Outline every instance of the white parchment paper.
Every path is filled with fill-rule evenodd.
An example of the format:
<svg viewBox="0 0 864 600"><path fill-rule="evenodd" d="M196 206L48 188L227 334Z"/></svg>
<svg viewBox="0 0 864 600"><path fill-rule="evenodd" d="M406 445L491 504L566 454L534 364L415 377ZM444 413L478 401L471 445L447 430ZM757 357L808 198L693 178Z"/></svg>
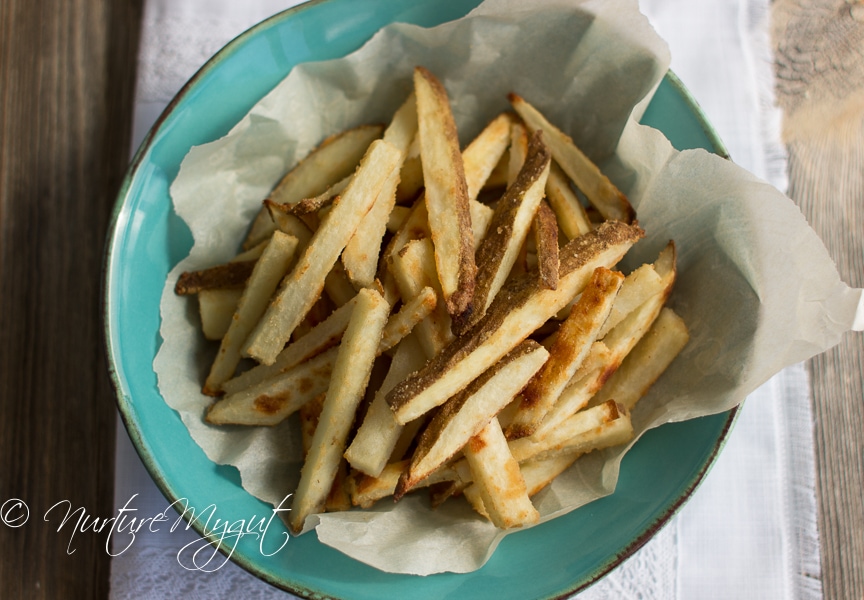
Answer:
<svg viewBox="0 0 864 600"><path fill-rule="evenodd" d="M703 151L675 152L662 134L633 120L667 68L668 51L631 0L525 2L488 0L466 18L431 29L399 24L384 29L359 51L343 59L299 66L222 139L191 150L170 190L176 212L189 224L194 240L192 251L170 272L161 301L163 343L154 363L162 396L181 416L194 439L214 462L238 467L245 490L275 505L294 489L299 476L299 437L291 420L273 428L214 428L201 419L210 400L199 392L209 364L193 303L172 293L178 273L226 261L235 253L252 216L281 175L327 135L361 123L386 122L410 91L412 67L422 63L440 78L449 92L463 143L497 113L508 108L505 95L513 90L526 98L575 139L629 196L648 235L628 256L625 267L652 261L670 238L679 248L679 278L671 303L691 328L691 342L632 415L637 434L660 424L728 410L778 370L832 347L846 330L864 328L862 293L843 284L821 242L791 200L730 162ZM407 497L397 504L381 503L371 510L322 515L315 531L322 542L382 570L404 573L467 572L481 567L505 533L475 517L467 506L456 501L431 512L422 497ZM534 499L545 521L613 491L625 448L588 455Z"/></svg>

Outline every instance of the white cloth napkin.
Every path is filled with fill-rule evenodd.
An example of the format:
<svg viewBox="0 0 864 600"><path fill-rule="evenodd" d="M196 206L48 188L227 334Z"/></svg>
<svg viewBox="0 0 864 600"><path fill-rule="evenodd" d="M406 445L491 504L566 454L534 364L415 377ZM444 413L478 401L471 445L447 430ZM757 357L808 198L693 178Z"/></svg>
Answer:
<svg viewBox="0 0 864 600"><path fill-rule="evenodd" d="M748 399L723 452L699 489L676 518L633 557L578 597L583 599L821 598L814 476L812 427L806 371L799 365L783 370ZM767 26L770 0L640 0L640 7L671 47L672 67L699 102L737 163L781 189L785 189L785 156L779 140L779 114L771 102L772 72ZM195 71L225 43L256 22L300 2L289 0L147 0L142 33L133 135L135 147L172 97ZM212 574L184 570L176 560L177 551L197 537L192 531L140 533L131 546L112 560L111 591L112 599L205 598L221 597L290 598L230 563ZM148 476L118 420L115 504L118 510L131 501L141 514L157 514L168 504Z"/></svg>

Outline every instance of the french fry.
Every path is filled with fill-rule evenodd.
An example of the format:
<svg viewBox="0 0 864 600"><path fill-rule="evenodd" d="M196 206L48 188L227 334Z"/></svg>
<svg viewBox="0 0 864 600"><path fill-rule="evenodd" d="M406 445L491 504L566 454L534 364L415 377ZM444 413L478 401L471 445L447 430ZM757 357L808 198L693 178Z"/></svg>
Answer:
<svg viewBox="0 0 864 600"><path fill-rule="evenodd" d="M435 260L445 303L451 316L463 314L470 309L474 291L475 264L467 185L457 132L446 91L434 75L422 67L416 67L414 73L414 85L417 101L418 126L425 191L425 199L430 231L435 248Z"/></svg>
<svg viewBox="0 0 864 600"><path fill-rule="evenodd" d="M626 443L632 439L633 431L629 412L622 406L611 400L597 406L575 413L552 430L542 437L532 436L510 441L509 447L514 459L520 462L532 459L539 460L567 454L583 454L594 450Z"/></svg>
<svg viewBox="0 0 864 600"><path fill-rule="evenodd" d="M531 138L527 159L516 180L497 204L488 233L477 250L478 269L472 311L467 314L463 313L454 319L454 329L457 334L465 331L481 319L506 280L524 242L544 192L545 182L549 167L550 155L539 134Z"/></svg>
<svg viewBox="0 0 864 600"><path fill-rule="evenodd" d="M543 130L544 140L550 148L553 156L556 161L606 220L617 220L629 223L635 218L635 212L626 197L573 142L571 138L554 126L534 107L517 95L511 93L508 97L512 105L531 130Z"/></svg>
<svg viewBox="0 0 864 600"><path fill-rule="evenodd" d="M416 101L412 94L397 111L384 133L383 139L401 152L402 160L387 180L371 209L366 214L342 253L342 260L350 280L358 287L367 287L371 285L375 277L382 240L386 230L387 221L396 201L396 192L402 163L417 132L417 122Z"/></svg>
<svg viewBox="0 0 864 600"><path fill-rule="evenodd" d="M400 230L408 217L410 213L411 209L405 206L394 206L388 217L387 226L387 231L394 234Z"/></svg>
<svg viewBox="0 0 864 600"><path fill-rule="evenodd" d="M401 159L401 152L383 141L377 139L369 148L350 184L343 194L339 203L329 212L290 274L283 282L282 287L249 337L246 349L246 354L265 364L272 364L294 329L321 293L325 278L332 268L345 245L353 234L362 216L366 214L389 176Z"/></svg>
<svg viewBox="0 0 864 600"><path fill-rule="evenodd" d="M523 167L528 154L529 136L523 124L519 122L515 122L511 124L510 137L510 144L507 169L507 187L512 186Z"/></svg>
<svg viewBox="0 0 864 600"><path fill-rule="evenodd" d="M496 527L505 529L534 524L539 520L539 514L529 499L526 485L517 461L512 454L497 419L493 418L482 430L467 443L464 449L465 457L470 467L474 483L478 490L489 518Z"/></svg>
<svg viewBox="0 0 864 600"><path fill-rule="evenodd" d="M274 378L232 394L228 394L210 406L206 415L207 422L216 425L232 424L237 425L271 426L279 423L298 410L305 403L327 390L336 357L335 348L318 355L288 370Z"/></svg>
<svg viewBox="0 0 864 600"><path fill-rule="evenodd" d="M196 294L203 290L242 288L253 271L256 261L252 260L229 262L202 270L182 273L175 286L175 294L180 295L191 295Z"/></svg>
<svg viewBox="0 0 864 600"><path fill-rule="evenodd" d="M399 382L403 380L411 373L422 367L425 362L425 355L412 335L400 344L391 364L387 375L371 404L354 438L348 447L344 455L353 468L371 477L379 477L391 455L404 427L398 423L386 402L386 393Z"/></svg>
<svg viewBox="0 0 864 600"><path fill-rule="evenodd" d="M534 219L533 225L539 275L543 285L550 289L556 289L558 281L559 255L558 232L557 220L554 213L545 201L541 201Z"/></svg>
<svg viewBox="0 0 864 600"><path fill-rule="evenodd" d="M401 296L405 298L412 298L419 294L424 286L435 286L437 292L441 288L436 275L432 243L429 237L408 242L390 262L391 269ZM435 356L452 338L451 319L443 303L437 306L424 321L417 326L417 337L427 357Z"/></svg>
<svg viewBox="0 0 864 600"><path fill-rule="evenodd" d="M220 394L222 384L233 376L241 357L241 348L249 333L259 320L276 288L288 270L298 243L297 238L275 230L267 247L256 263L237 306L230 325L222 340L218 351L203 387L203 393L210 395Z"/></svg>
<svg viewBox="0 0 864 600"><path fill-rule="evenodd" d="M512 439L529 435L535 430L586 358L601 326L607 318L624 277L622 274L600 267L593 272L591 280L571 310L569 317L561 324L557 338L550 352L550 358L537 375L528 384L522 392L522 402L506 431L508 438Z"/></svg>
<svg viewBox="0 0 864 600"><path fill-rule="evenodd" d="M689 340L689 333L683 321L672 309L664 307L649 330L627 355L620 366L596 395L591 399L591 403L602 403L612 398L630 411L681 351Z"/></svg>
<svg viewBox="0 0 864 600"><path fill-rule="evenodd" d="M590 399L606 382L633 348L645 334L657 318L671 290L675 276L674 253L667 247L653 264L664 282L664 287L628 315L603 337L603 343L609 351L603 365L594 372L584 376L580 382L564 390L535 431L535 435L544 436L575 412L586 406Z"/></svg>
<svg viewBox="0 0 864 600"><path fill-rule="evenodd" d="M321 511L331 487L344 451L348 435L358 406L363 396L390 307L380 294L370 288L358 292L358 299L338 353L318 424L305 462L301 471L300 481L294 496L288 525L295 535L302 532L306 517Z"/></svg>
<svg viewBox="0 0 864 600"><path fill-rule="evenodd" d="M322 193L330 186L351 174L362 158L373 141L381 137L384 127L379 125L363 125L328 137L283 177L270 194L269 199L275 203L292 204L306 198L314 197ZM276 225L268 217L263 207L256 217L243 245L244 249L251 247L270 236Z"/></svg>
<svg viewBox="0 0 864 600"><path fill-rule="evenodd" d="M348 324L356 299L352 300L333 311L326 319L311 329L307 334L286 346L271 365L258 365L225 382L222 387L226 393L235 393L273 378L299 364L339 343ZM384 328L377 352L379 355L396 345L411 332L415 325L427 316L436 305L436 297L432 288L425 288L413 300L403 305L399 312L391 316Z"/></svg>
<svg viewBox="0 0 864 600"><path fill-rule="evenodd" d="M570 453L543 459L530 459L520 463L520 470L525 481L527 492L529 497L533 497L552 482L557 477L573 464L579 458L579 454L574 453Z"/></svg>
<svg viewBox="0 0 864 600"><path fill-rule="evenodd" d="M524 278L501 290L484 319L465 335L453 341L420 371L397 386L388 395L388 401L400 423L406 423L444 402L511 350L565 305L585 287L595 268L601 266L611 267L618 262L629 249L644 233L638 226L608 221L588 234L575 239L562 249L559 287L555 290L544 289L535 281Z"/></svg>
<svg viewBox="0 0 864 600"><path fill-rule="evenodd" d="M451 458L494 417L503 409L541 367L550 355L544 348L532 340L526 340L456 395L444 403L421 434L409 467L400 480L396 493L397 499Z"/></svg>
<svg viewBox="0 0 864 600"><path fill-rule="evenodd" d="M572 239L590 231L593 226L584 208L570 185L569 179L553 159L546 185L546 198L555 214L561 230L568 239Z"/></svg>
<svg viewBox="0 0 864 600"><path fill-rule="evenodd" d="M351 489L351 498L354 505L363 508L370 508L376 501L393 495L400 476L409 462L405 460L388 464L382 470L379 476L375 477L355 472ZM445 467L430 475L428 479L419 483L417 487L424 487L457 479L457 474L451 469Z"/></svg>
<svg viewBox="0 0 864 600"><path fill-rule="evenodd" d="M220 340L225 334L230 326L236 307L243 292L243 288L234 288L230 289L222 289L202 290L197 294L199 305L199 313L204 337L209 340Z"/></svg>
<svg viewBox="0 0 864 600"><path fill-rule="evenodd" d="M490 175L504 154L510 141L510 130L514 120L513 116L507 113L502 113L492 120L469 144L462 153L468 195L469 201L475 201Z"/></svg>
<svg viewBox="0 0 864 600"><path fill-rule="evenodd" d="M283 212L287 214L298 216L313 214L332 204L344 190L350 182L352 176L349 175L329 187L322 193L309 198L305 198L293 203L280 203L269 201L276 207Z"/></svg>

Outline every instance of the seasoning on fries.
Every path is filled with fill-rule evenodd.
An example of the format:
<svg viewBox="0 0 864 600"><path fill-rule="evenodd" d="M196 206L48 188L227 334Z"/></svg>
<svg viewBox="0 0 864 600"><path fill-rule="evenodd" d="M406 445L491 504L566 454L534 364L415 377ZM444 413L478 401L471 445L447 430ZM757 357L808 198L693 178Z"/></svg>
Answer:
<svg viewBox="0 0 864 600"><path fill-rule="evenodd" d="M288 525L296 535L305 530L307 517L321 512L369 507L383 498L428 491L435 505L463 495L479 515L501 528L526 527L540 519L532 499L585 453L632 441L631 411L689 340L686 325L666 304L676 277L675 248L671 241L654 262L622 274L615 266L644 235L630 202L572 141L518 94L509 95L515 112L498 114L463 151L444 86L430 71L418 66L413 77L414 88L387 126L362 126L331 136L278 182L252 223L241 254L229 263L180 276L175 293L198 297L204 336L221 344L201 390L216 397L205 416L212 425L272 426L297 413L302 422L305 458ZM589 212L599 213L603 221L591 222Z"/></svg>

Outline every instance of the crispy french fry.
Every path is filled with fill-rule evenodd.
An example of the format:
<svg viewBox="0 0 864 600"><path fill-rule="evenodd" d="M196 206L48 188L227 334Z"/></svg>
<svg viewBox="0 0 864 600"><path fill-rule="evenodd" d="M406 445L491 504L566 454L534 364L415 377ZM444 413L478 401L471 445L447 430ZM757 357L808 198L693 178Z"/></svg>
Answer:
<svg viewBox="0 0 864 600"><path fill-rule="evenodd" d="M544 436L575 412L587 405L591 398L606 382L633 348L646 333L658 316L671 290L675 275L674 257L667 247L653 264L664 282L664 287L628 315L603 337L602 341L609 352L602 365L594 372L584 375L576 373L583 378L577 383L564 390L535 431L534 435Z"/></svg>
<svg viewBox="0 0 864 600"><path fill-rule="evenodd" d="M279 203L271 201L272 205L279 208L284 213L297 216L307 215L315 213L332 204L344 190L350 182L352 176L349 175L329 187L323 192L315 196L309 198L305 198L293 203Z"/></svg>
<svg viewBox="0 0 864 600"><path fill-rule="evenodd" d="M396 493L397 499L451 458L514 398L548 358L549 354L542 346L530 340L526 340L494 365L463 390L443 404L421 434L409 467L400 480Z"/></svg>
<svg viewBox="0 0 864 600"><path fill-rule="evenodd" d="M424 286L435 286L437 292L441 288L436 275L433 248L429 237L408 242L396 256L392 257L390 264L400 295L404 298L412 298L419 294ZM417 337L427 357L432 357L452 339L451 320L445 306L441 303L417 326Z"/></svg>
<svg viewBox="0 0 864 600"><path fill-rule="evenodd" d="M425 189L425 199L430 229L435 248L435 260L445 302L451 316L462 314L469 310L473 297L475 271L473 242L467 185L457 132L446 91L438 79L423 67L416 67L414 73L414 87L417 99L418 128Z"/></svg>
<svg viewBox="0 0 864 600"><path fill-rule="evenodd" d="M492 120L469 144L462 153L468 196L469 200L475 201L490 175L504 154L510 141L510 129L513 122L513 116L507 113L502 113Z"/></svg>
<svg viewBox="0 0 864 600"><path fill-rule="evenodd" d="M542 130L545 134L544 139L550 148L556 161L606 220L617 220L629 223L635 218L635 212L626 197L573 142L571 138L550 123L538 110L516 94L510 94L509 99L514 108L531 130Z"/></svg>
<svg viewBox="0 0 864 600"><path fill-rule="evenodd" d="M573 307L569 316L560 326L558 335L550 353L550 358L539 372L522 391L522 401L506 432L508 438L512 439L529 435L536 429L588 355L597 333L607 317L624 278L623 274L601 267L595 270L590 281Z"/></svg>
<svg viewBox="0 0 864 600"><path fill-rule="evenodd" d="M512 454L497 419L493 419L465 445L464 453L470 467L474 483L478 490L489 519L499 528L507 528L520 527L536 523L539 519L539 514L529 499L526 485L517 461Z"/></svg>
<svg viewBox="0 0 864 600"><path fill-rule="evenodd" d="M360 291L347 329L338 353L318 424L305 462L301 471L301 478L294 496L289 521L289 527L295 535L301 533L307 517L322 510L342 458L349 432L354 421L357 408L363 396L390 307L380 294L373 290L365 289Z"/></svg>
<svg viewBox="0 0 864 600"><path fill-rule="evenodd" d="M339 343L348 324L356 299L351 301L333 311L326 319L310 330L305 335L289 344L282 350L271 365L258 365L225 382L222 386L226 393L232 394L266 381L284 372Z"/></svg>
<svg viewBox="0 0 864 600"><path fill-rule="evenodd" d="M550 155L539 134L531 138L527 159L517 179L497 204L488 232L477 251L478 268L472 312L454 318L454 329L457 334L465 331L481 319L508 277L527 235L538 206L543 197L545 182L549 167Z"/></svg>
<svg viewBox="0 0 864 600"><path fill-rule="evenodd" d="M358 287L369 287L374 279L383 237L386 231L387 221L396 201L396 192L402 164L400 160L399 167L392 172L371 208L363 218L360 225L346 246L342 254L342 260L350 280ZM412 94L395 114L383 137L384 141L398 149L402 154L403 160L417 132L417 123L416 100Z"/></svg>
<svg viewBox="0 0 864 600"><path fill-rule="evenodd" d="M619 261L627 251L644 233L638 226L608 221L588 234L575 239L562 249L559 287L555 290L544 289L530 279L519 280L501 291L484 319L468 333L452 342L420 371L397 386L388 395L388 402L396 413L397 420L402 424L412 420L444 402L511 350L583 290L595 268L599 266L611 267Z"/></svg>
<svg viewBox="0 0 864 600"><path fill-rule="evenodd" d="M543 459L531 459L520 463L520 470L526 483L526 487L529 497L533 497L552 482L556 478L574 463L578 459L580 455L575 453L570 453Z"/></svg>
<svg viewBox="0 0 864 600"><path fill-rule="evenodd" d="M289 276L283 282L282 287L249 337L245 353L265 364L272 364L291 334L323 289L325 278L332 268L345 245L353 234L362 216L366 214L389 176L401 159L401 151L380 140L376 140L370 147L359 168L338 204L328 213Z"/></svg>
<svg viewBox="0 0 864 600"><path fill-rule="evenodd" d="M318 355L288 370L274 378L232 394L228 394L210 406L206 415L206 420L213 425L224 425L228 424L264 426L276 425L295 412L304 404L327 389L336 356L336 348Z"/></svg>
<svg viewBox="0 0 864 600"><path fill-rule="evenodd" d="M555 213L561 230L568 239L572 239L591 230L593 226L584 208L570 185L570 181L553 159L546 185L546 197L552 209Z"/></svg>
<svg viewBox="0 0 864 600"><path fill-rule="evenodd" d="M252 260L229 262L202 270L182 273L175 286L175 293L179 295L189 295L196 294L203 290L219 289L242 288L254 269L256 261Z"/></svg>
<svg viewBox="0 0 864 600"><path fill-rule="evenodd" d="M422 367L425 361L425 355L413 336L409 336L400 344L391 364L387 375L371 404L355 436L344 455L353 468L371 477L378 477L390 458L404 426L397 423L393 414L386 402L386 395L393 386L404 379L411 373Z"/></svg>
<svg viewBox="0 0 864 600"><path fill-rule="evenodd" d="M554 213L545 201L541 201L534 219L533 226L539 274L543 285L550 289L557 288L559 262L558 227L556 218Z"/></svg>
<svg viewBox="0 0 864 600"><path fill-rule="evenodd" d="M633 431L629 412L622 406L611 400L597 406L575 413L541 438L532 436L510 441L509 447L514 458L520 462L532 459L539 460L565 454L582 454L595 450L628 442L632 439Z"/></svg>
<svg viewBox="0 0 864 600"><path fill-rule="evenodd" d="M517 121L512 123L510 133L510 144L507 169L507 187L513 185L523 167L528 154L529 136L523 124Z"/></svg>
<svg viewBox="0 0 864 600"><path fill-rule="evenodd" d="M243 292L242 288L202 290L197 294L199 305L199 311L204 337L209 340L220 340L225 334L230 326L236 307Z"/></svg>
<svg viewBox="0 0 864 600"><path fill-rule="evenodd" d="M203 393L210 395L218 395L222 390L222 384L233 376L241 357L241 348L249 333L259 320L278 285L287 272L293 258L298 242L297 238L276 230L271 237L268 246L258 260L239 301L231 323L221 342L220 346L203 387Z"/></svg>
<svg viewBox="0 0 864 600"><path fill-rule="evenodd" d="M306 198L314 197L325 191L328 187L350 175L361 160L370 144L382 135L384 128L379 125L363 125L328 137L283 177L270 194L269 199L275 203L283 203L292 204ZM263 207L254 220L243 246L248 248L267 238L276 227L272 220L267 218L267 212Z"/></svg>
<svg viewBox="0 0 864 600"><path fill-rule="evenodd" d="M388 464L382 470L379 476L374 477L360 473L355 473L351 490L351 498L354 505L363 508L370 508L376 501L393 495L399 478L407 465L408 461L404 460ZM458 477L452 469L442 468L434 473L426 480L419 483L417 487L423 487L447 481L452 481Z"/></svg>
<svg viewBox="0 0 864 600"><path fill-rule="evenodd" d="M620 366L596 395L591 399L591 403L600 403L612 399L631 410L682 350L689 340L689 333L682 319L669 308L663 308L655 322L648 331L627 355Z"/></svg>

